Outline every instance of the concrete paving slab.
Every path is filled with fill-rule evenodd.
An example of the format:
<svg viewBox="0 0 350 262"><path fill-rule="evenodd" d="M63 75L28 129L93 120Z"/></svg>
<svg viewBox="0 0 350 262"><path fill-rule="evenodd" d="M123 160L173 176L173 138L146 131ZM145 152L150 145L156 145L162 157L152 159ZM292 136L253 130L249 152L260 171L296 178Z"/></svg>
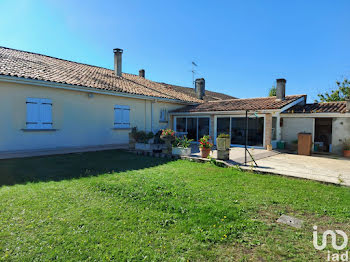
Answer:
<svg viewBox="0 0 350 262"><path fill-rule="evenodd" d="M350 186L350 159L340 157L336 158L332 156L320 156L316 155L310 156L305 156L290 154L278 154L257 161L258 167L251 168L256 171L266 172L288 176L309 179L324 182Z"/></svg>

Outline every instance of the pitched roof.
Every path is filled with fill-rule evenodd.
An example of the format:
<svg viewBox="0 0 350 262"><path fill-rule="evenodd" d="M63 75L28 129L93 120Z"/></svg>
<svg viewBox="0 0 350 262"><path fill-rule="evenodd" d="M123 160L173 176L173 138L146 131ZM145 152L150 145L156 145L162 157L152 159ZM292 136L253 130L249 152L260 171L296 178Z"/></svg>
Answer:
<svg viewBox="0 0 350 262"><path fill-rule="evenodd" d="M292 96L286 96L285 100L278 101L275 97L254 98L242 99L235 99L209 102L197 105L190 105L179 109L172 112L201 112L224 111L233 111L256 110L280 109L304 96L306 100L306 95L294 95Z"/></svg>
<svg viewBox="0 0 350 262"><path fill-rule="evenodd" d="M214 101L232 99L236 99L236 97L232 97L232 96L221 93L206 90L203 99L205 101ZM183 86L172 85L164 83L160 83L166 86L168 88L177 92L185 93L186 94L192 97L196 97L196 94L194 88L182 87Z"/></svg>
<svg viewBox="0 0 350 262"><path fill-rule="evenodd" d="M319 103L307 104L303 106L299 105L294 106L290 108L284 112L282 113L291 113L289 114L296 113L346 113L346 102L344 101L339 101L335 102L331 102Z"/></svg>
<svg viewBox="0 0 350 262"><path fill-rule="evenodd" d="M24 78L40 80L58 83L68 84L73 86L83 86L102 90L120 92L148 96L171 99L179 100L187 102L202 103L203 101L196 98L193 91L189 91L184 87L180 87L176 89L169 85L152 81L135 75L124 73L119 78L115 75L113 70L104 68L70 61L39 54L2 47L0 47L0 75L12 76Z"/></svg>

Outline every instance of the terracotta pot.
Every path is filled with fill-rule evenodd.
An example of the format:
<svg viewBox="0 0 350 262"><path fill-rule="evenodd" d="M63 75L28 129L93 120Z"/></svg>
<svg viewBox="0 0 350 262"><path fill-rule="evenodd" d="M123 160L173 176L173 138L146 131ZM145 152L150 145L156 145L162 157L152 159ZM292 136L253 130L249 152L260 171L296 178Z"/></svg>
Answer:
<svg viewBox="0 0 350 262"><path fill-rule="evenodd" d="M201 157L203 158L207 158L209 156L211 149L212 148L200 148Z"/></svg>
<svg viewBox="0 0 350 262"><path fill-rule="evenodd" d="M350 157L350 150L343 150L343 153L344 157Z"/></svg>

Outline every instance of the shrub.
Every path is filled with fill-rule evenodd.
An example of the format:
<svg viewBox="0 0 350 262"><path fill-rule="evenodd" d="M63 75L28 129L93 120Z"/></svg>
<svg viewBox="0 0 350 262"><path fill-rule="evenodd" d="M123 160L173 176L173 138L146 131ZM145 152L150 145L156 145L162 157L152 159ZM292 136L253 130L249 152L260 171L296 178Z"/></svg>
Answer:
<svg viewBox="0 0 350 262"><path fill-rule="evenodd" d="M220 138L230 138L230 135L228 134L222 133L217 137Z"/></svg>
<svg viewBox="0 0 350 262"><path fill-rule="evenodd" d="M210 136L206 135L204 136L199 140L200 144L199 147L202 148L212 148L213 146L213 142L212 144L209 140L212 138Z"/></svg>
<svg viewBox="0 0 350 262"><path fill-rule="evenodd" d="M176 137L174 142L173 145L175 147L180 147L187 148L191 145L189 144L194 140L192 139L188 139L187 136L182 136L184 137Z"/></svg>
<svg viewBox="0 0 350 262"><path fill-rule="evenodd" d="M154 136L154 143L157 144L163 144L165 143L161 138L160 140L161 133L162 135L162 130L159 130Z"/></svg>
<svg viewBox="0 0 350 262"><path fill-rule="evenodd" d="M344 144L343 142L343 146L344 148L342 149L346 150L350 150L350 139L345 139Z"/></svg>
<svg viewBox="0 0 350 262"><path fill-rule="evenodd" d="M146 133L145 131L135 131L134 133L132 132L133 137L136 141L138 143L143 143L147 144L150 139L154 137L154 134L151 132Z"/></svg>
<svg viewBox="0 0 350 262"><path fill-rule="evenodd" d="M173 136L174 138L175 134L175 131L171 129L163 129L161 135L162 136Z"/></svg>

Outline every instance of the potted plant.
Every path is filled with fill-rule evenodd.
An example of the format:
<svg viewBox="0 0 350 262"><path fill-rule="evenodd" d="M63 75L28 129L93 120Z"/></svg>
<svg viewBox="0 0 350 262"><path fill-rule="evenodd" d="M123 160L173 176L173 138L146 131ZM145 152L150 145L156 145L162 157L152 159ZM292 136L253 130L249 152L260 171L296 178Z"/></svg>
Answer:
<svg viewBox="0 0 350 262"><path fill-rule="evenodd" d="M163 149L163 153L167 154L171 154L172 150L172 143L175 139L175 131L171 129L163 129L160 138L161 139L165 142L166 147L167 148Z"/></svg>
<svg viewBox="0 0 350 262"><path fill-rule="evenodd" d="M187 136L182 136L184 137L176 137L174 143L173 142L172 153L173 155L188 156L191 154L191 148L189 147L191 142L194 140L192 139L188 139Z"/></svg>
<svg viewBox="0 0 350 262"><path fill-rule="evenodd" d="M142 150L147 151L151 150L150 139L152 139L154 136L155 135L151 132L146 133L145 131L138 131L134 134L136 142L135 147L136 150Z"/></svg>
<svg viewBox="0 0 350 262"><path fill-rule="evenodd" d="M201 156L203 158L207 158L210 152L212 147L213 147L213 143L210 142L211 137L207 135L204 135L199 141L200 144L199 144Z"/></svg>
<svg viewBox="0 0 350 262"><path fill-rule="evenodd" d="M350 157L350 139L346 139L344 142L343 147L343 153L344 157Z"/></svg>
<svg viewBox="0 0 350 262"><path fill-rule="evenodd" d="M163 130L159 130L154 136L153 140L153 144L151 146L152 151L156 153L161 153L163 148L164 148L165 145L164 144L165 142L161 139L160 138L162 131Z"/></svg>
<svg viewBox="0 0 350 262"><path fill-rule="evenodd" d="M219 135L216 140L216 145L218 150L228 150L230 147L230 136L229 134L225 134L223 133Z"/></svg>

